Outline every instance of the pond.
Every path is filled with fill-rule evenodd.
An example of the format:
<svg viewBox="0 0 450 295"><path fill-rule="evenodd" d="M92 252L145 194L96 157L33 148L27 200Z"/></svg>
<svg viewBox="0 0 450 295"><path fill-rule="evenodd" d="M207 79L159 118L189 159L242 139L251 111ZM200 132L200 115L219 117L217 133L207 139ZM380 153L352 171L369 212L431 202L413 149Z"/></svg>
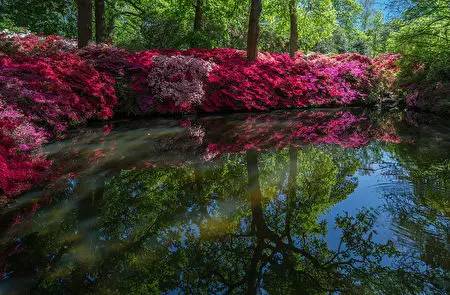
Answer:
<svg viewBox="0 0 450 295"><path fill-rule="evenodd" d="M446 119L410 114L364 112L356 109L223 115L203 117L163 118L111 122L104 126L96 124L72 132L65 140L47 145L42 152L53 161L51 181L21 196L0 210L0 294L346 294L446 294L449 290L450 248L450 125Z"/></svg>

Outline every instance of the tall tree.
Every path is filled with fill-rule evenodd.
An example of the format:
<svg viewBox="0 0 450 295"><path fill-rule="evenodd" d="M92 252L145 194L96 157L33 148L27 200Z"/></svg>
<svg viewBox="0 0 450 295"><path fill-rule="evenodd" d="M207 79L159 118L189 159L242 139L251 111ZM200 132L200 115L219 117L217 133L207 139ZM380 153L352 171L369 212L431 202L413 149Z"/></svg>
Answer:
<svg viewBox="0 0 450 295"><path fill-rule="evenodd" d="M252 61L257 58L258 48L258 44L260 29L260 20L262 9L262 0L251 0L251 6L249 19L249 23L247 41L247 56L248 60Z"/></svg>
<svg viewBox="0 0 450 295"><path fill-rule="evenodd" d="M195 5L194 28L193 26L194 33L195 32L197 32L201 30L202 29L203 17L203 10L204 0L196 0Z"/></svg>
<svg viewBox="0 0 450 295"><path fill-rule="evenodd" d="M203 18L204 4L205 0L194 0L194 11L195 9L193 28L190 44L191 47L199 47L205 45L203 44L205 43L201 42L202 36L203 37L201 33L203 24Z"/></svg>
<svg viewBox="0 0 450 295"><path fill-rule="evenodd" d="M95 32L96 42L99 43L103 43L105 40L105 1L103 0L95 0Z"/></svg>
<svg viewBox="0 0 450 295"><path fill-rule="evenodd" d="M295 57L295 53L297 52L298 48L298 30L297 9L297 0L289 0L290 25L290 35L289 48L289 52L291 57Z"/></svg>
<svg viewBox="0 0 450 295"><path fill-rule="evenodd" d="M87 46L92 37L92 0L76 0L78 12L77 22L78 36L78 47L81 48Z"/></svg>

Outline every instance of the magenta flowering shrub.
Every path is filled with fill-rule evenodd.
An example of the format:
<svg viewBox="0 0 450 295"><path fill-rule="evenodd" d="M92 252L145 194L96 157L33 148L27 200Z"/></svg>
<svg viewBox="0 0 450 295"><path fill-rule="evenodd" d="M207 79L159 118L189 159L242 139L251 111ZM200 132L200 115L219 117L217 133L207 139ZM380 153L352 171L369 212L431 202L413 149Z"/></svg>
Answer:
<svg viewBox="0 0 450 295"><path fill-rule="evenodd" d="M2 122L2 136L10 138L12 143L21 151L30 151L40 147L43 144L47 142L49 135L44 128L39 128L35 125L28 121L28 119L22 114L20 112L9 107L4 108L0 107L0 122Z"/></svg>
<svg viewBox="0 0 450 295"><path fill-rule="evenodd" d="M47 141L47 135L45 131L36 127L32 124L19 112L8 107L5 108L0 95L0 187L1 191L8 196L12 196L29 189L35 184L45 179L48 169L51 163L42 157L33 155L33 151Z"/></svg>
<svg viewBox="0 0 450 295"><path fill-rule="evenodd" d="M333 104L341 105L345 105L353 103L358 100L365 99L369 93L371 85L373 81L372 68L371 60L367 57L359 54L351 53L347 53L328 57L324 55L314 55L308 58L308 61L312 63L315 76L319 78L319 83L320 93L329 99L333 101Z"/></svg>
<svg viewBox="0 0 450 295"><path fill-rule="evenodd" d="M14 196L28 189L45 179L48 173L51 163L38 155L37 151L42 144L59 137L71 126L92 119L104 119L112 117L114 108L117 102L114 86L114 79L110 74L97 71L93 66L74 53L65 51L61 46L57 51L53 45L59 43L60 38L46 38L43 43L35 36L20 36L13 37L14 42L19 44L16 51L0 51L0 148L1 152L0 161L0 195ZM0 43L4 41L4 37L0 35Z"/></svg>
<svg viewBox="0 0 450 295"><path fill-rule="evenodd" d="M17 56L13 58L5 57L0 57L0 94L3 98L5 104L19 110L33 122L39 125L46 125L56 134L64 132L70 124L84 122L88 119L110 118L117 100L113 86L113 80L110 76L99 72L76 55L68 53L56 54L51 57L37 57Z"/></svg>

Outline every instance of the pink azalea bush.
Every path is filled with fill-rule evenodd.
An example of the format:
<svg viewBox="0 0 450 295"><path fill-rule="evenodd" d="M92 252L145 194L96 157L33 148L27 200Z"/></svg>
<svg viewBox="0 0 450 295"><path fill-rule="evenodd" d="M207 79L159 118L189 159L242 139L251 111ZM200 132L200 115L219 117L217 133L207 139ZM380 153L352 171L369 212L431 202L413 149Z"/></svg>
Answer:
<svg viewBox="0 0 450 295"><path fill-rule="evenodd" d="M161 55L153 58L153 64L148 77L148 83L152 93L153 98L159 103L164 104L172 104L176 110L187 111L192 110L194 106L203 104L205 97L205 87L204 85L207 80L209 74L214 67L213 63L198 58L187 56L167 56Z"/></svg>
<svg viewBox="0 0 450 295"><path fill-rule="evenodd" d="M0 162L0 195L13 196L28 189L45 178L50 167L50 162L38 156L36 152L41 145L55 138L61 137L70 126L93 119L103 119L112 117L114 107L117 102L114 86L114 78L108 74L100 72L76 54L62 50L54 50L54 45L59 43L60 39L55 37L52 42L47 39L42 44L39 40L35 42L36 36L29 37L15 36L12 40L26 40L19 43L18 50L5 52L0 50L0 147L1 151ZM0 36L0 44L11 42L11 37L6 38L6 42ZM45 46L45 54L39 53Z"/></svg>
<svg viewBox="0 0 450 295"><path fill-rule="evenodd" d="M0 195L14 196L30 188L44 179L48 172L51 163L37 156L39 148L42 144L60 137L72 126L92 120L108 119L119 113L136 115L156 113L179 113L239 111L263 111L275 109L317 106L343 106L367 103L373 89L392 87L395 81L397 56L387 55L375 60L356 54L326 55L314 54L308 56L300 53L293 59L286 54L272 53L260 53L256 62L247 62L244 51L232 49L151 50L133 53L107 45L90 46L82 50L75 49L75 42L56 36L43 37L31 34L0 33ZM344 125L350 118L343 117L344 122L335 121Z"/></svg>

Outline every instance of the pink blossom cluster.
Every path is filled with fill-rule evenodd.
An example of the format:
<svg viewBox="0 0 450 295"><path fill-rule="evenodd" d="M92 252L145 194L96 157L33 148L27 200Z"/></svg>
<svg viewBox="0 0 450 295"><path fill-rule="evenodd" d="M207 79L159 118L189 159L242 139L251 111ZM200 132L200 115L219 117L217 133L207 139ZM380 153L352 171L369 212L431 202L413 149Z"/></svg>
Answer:
<svg viewBox="0 0 450 295"><path fill-rule="evenodd" d="M45 179L50 162L44 158L36 155L31 152L45 142L47 137L45 132L27 121L22 114L10 108L6 108L2 107L1 98L0 96L0 188L7 196L12 196L29 189L35 184Z"/></svg>
<svg viewBox="0 0 450 295"><path fill-rule="evenodd" d="M201 105L205 99L205 89L204 85L208 78L209 74L214 67L213 63L205 60L188 56L169 56L161 55L153 57L153 64L148 77L148 82L153 96L157 103L164 104L172 104L177 109L185 112L192 110L194 106Z"/></svg>

